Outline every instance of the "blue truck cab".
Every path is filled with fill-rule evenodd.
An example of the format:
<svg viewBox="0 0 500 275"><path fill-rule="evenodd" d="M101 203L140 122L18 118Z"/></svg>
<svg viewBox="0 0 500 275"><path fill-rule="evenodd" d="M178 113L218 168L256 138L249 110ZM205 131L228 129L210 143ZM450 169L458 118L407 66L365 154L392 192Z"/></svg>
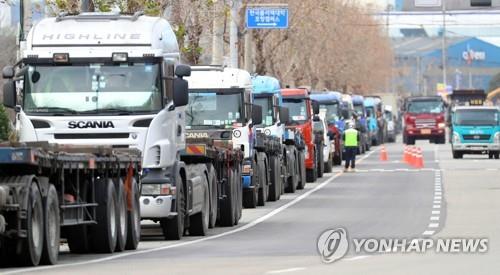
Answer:
<svg viewBox="0 0 500 275"><path fill-rule="evenodd" d="M462 158L464 154L488 154L490 159L494 158L498 160L500 151L500 107L486 106L462 106L456 107L452 110L452 137L451 142L453 158Z"/></svg>
<svg viewBox="0 0 500 275"><path fill-rule="evenodd" d="M345 128L345 122L342 118L342 111L341 111L343 102L342 98L342 94L340 92L328 91L330 92L314 93L310 95L311 99L319 103L320 109L320 113L324 113L326 123L327 123L329 131L332 133L335 143L335 147L333 159L333 163L340 166L342 159L343 144L341 136Z"/></svg>
<svg viewBox="0 0 500 275"><path fill-rule="evenodd" d="M282 142L285 134L285 124L279 122L279 113L282 106L282 96L280 92L281 87L278 79L270 76L254 76L252 79L252 84L253 88L252 92L254 103L262 107L262 124L257 126L257 130L264 131L265 135L278 137Z"/></svg>

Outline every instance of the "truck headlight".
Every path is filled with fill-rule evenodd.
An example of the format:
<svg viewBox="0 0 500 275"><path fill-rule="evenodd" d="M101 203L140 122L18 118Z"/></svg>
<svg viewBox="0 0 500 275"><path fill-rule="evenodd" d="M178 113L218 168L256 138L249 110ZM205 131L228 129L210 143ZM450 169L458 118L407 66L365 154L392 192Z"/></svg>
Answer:
<svg viewBox="0 0 500 275"><path fill-rule="evenodd" d="M309 158L309 154L308 147L307 146L303 147L305 148L305 159L308 159Z"/></svg>
<svg viewBox="0 0 500 275"><path fill-rule="evenodd" d="M500 145L500 132L497 132L494 136L494 143L499 143Z"/></svg>
<svg viewBox="0 0 500 275"><path fill-rule="evenodd" d="M446 124L444 123L438 123L438 128L440 129L444 129L446 126Z"/></svg>
<svg viewBox="0 0 500 275"><path fill-rule="evenodd" d="M174 195L175 193L175 187L174 187L170 184L142 184L142 190L141 194L144 195Z"/></svg>
<svg viewBox="0 0 500 275"><path fill-rule="evenodd" d="M458 133L454 132L453 135L453 143L456 144L462 143L461 142L460 137Z"/></svg>

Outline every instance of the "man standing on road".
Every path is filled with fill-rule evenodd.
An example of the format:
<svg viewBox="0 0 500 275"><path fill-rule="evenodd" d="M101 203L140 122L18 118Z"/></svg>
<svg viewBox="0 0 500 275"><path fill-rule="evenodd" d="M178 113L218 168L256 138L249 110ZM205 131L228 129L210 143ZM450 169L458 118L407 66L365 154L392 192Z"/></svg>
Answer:
<svg viewBox="0 0 500 275"><path fill-rule="evenodd" d="M346 154L345 159L345 167L344 172L351 171L355 172L355 160L359 142L360 138L359 132L355 128L354 123L348 121L347 126L348 129L344 131L343 136L344 145Z"/></svg>

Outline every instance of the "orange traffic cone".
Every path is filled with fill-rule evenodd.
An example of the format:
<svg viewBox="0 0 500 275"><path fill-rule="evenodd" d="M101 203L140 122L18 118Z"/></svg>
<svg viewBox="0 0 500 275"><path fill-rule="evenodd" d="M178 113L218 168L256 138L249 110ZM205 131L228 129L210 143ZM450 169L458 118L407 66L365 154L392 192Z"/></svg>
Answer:
<svg viewBox="0 0 500 275"><path fill-rule="evenodd" d="M404 150L403 156L403 160L401 160L405 163L409 163L409 146L405 145Z"/></svg>
<svg viewBox="0 0 500 275"><path fill-rule="evenodd" d="M417 151L415 165L414 163L415 167L415 168L419 168L419 169L424 167L423 157L421 148L418 148Z"/></svg>
<svg viewBox="0 0 500 275"><path fill-rule="evenodd" d="M411 166L415 166L416 158L417 150L416 152L416 147L412 147L410 150L409 165Z"/></svg>
<svg viewBox="0 0 500 275"><path fill-rule="evenodd" d="M384 145L383 144L380 152L380 161L387 161L388 159L388 155L386 149Z"/></svg>

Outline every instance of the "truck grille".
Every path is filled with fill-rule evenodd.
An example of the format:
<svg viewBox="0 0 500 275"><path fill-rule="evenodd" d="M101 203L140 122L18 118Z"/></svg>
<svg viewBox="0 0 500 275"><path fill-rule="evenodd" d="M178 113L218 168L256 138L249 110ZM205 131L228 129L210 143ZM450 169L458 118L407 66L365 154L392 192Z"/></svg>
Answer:
<svg viewBox="0 0 500 275"><path fill-rule="evenodd" d="M415 122L415 127L418 128L434 128L436 127L436 123L435 119L417 119Z"/></svg>
<svg viewBox="0 0 500 275"><path fill-rule="evenodd" d="M463 135L463 139L466 140L488 140L490 139L490 135Z"/></svg>
<svg viewBox="0 0 500 275"><path fill-rule="evenodd" d="M129 138L129 133L99 133L83 134L79 133L77 134L54 134L54 138L57 139L125 139Z"/></svg>

